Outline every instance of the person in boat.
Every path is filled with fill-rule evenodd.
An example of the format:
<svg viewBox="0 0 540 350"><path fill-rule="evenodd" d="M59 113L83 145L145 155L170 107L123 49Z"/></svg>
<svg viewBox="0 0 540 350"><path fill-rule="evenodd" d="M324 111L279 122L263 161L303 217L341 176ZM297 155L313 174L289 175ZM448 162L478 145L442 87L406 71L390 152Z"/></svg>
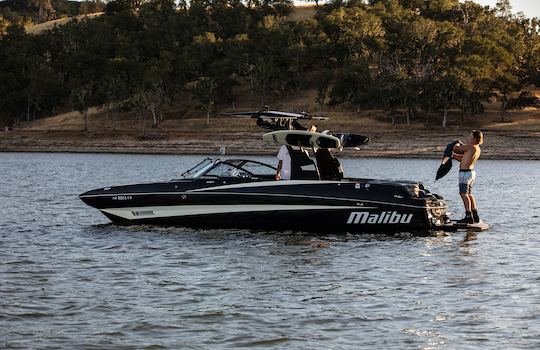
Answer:
<svg viewBox="0 0 540 350"><path fill-rule="evenodd" d="M321 148L315 152L315 156L321 180L339 180L343 179L344 175L343 168L338 159L334 157L331 153L329 149L325 149Z"/></svg>
<svg viewBox="0 0 540 350"><path fill-rule="evenodd" d="M454 159L460 161L459 180L459 187L460 195L463 201L465 209L465 217L457 222L459 223L468 224L479 223L480 219L478 213L476 200L472 194L472 187L476 179L476 175L474 167L481 154L480 144L481 146L483 143L483 135L481 131L477 130L473 130L468 140L468 144L457 143L453 148L454 153L453 155Z"/></svg>
<svg viewBox="0 0 540 350"><path fill-rule="evenodd" d="M282 145L279 151L277 156L278 160L276 176L275 175L276 180L290 180L292 173L292 165L291 154L290 150L296 152L299 157L294 158L305 158L309 159L309 157L306 153L305 157L298 153L305 153L302 150L298 151L293 149L292 146ZM311 125L307 130L311 132L316 132L317 129L315 125Z"/></svg>
<svg viewBox="0 0 540 350"><path fill-rule="evenodd" d="M276 176L276 180L290 180L291 176L291 158L288 150L286 145L282 145L277 155L278 161Z"/></svg>

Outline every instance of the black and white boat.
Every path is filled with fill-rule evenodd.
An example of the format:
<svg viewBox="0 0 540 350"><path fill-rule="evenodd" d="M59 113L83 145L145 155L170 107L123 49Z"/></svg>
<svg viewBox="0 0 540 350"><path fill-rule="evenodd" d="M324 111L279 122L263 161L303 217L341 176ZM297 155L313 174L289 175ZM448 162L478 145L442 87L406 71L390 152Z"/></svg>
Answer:
<svg viewBox="0 0 540 350"><path fill-rule="evenodd" d="M87 204L98 209L112 221L119 224L149 224L217 228L240 228L274 230L296 230L316 232L349 232L354 233L372 231L427 231L446 222L446 203L440 196L431 193L419 183L347 178L339 180L321 180L308 171L303 174L303 178L283 181L275 181L276 168L260 162L242 159L231 159L225 160L208 158L182 175L181 179L164 182L101 188L81 194L80 198Z"/></svg>
<svg viewBox="0 0 540 350"><path fill-rule="evenodd" d="M98 209L114 223L123 224L148 224L219 228L240 228L274 230L296 230L316 232L357 232L380 231L388 232L403 231L428 231L435 228L448 227L447 204L441 197L428 191L422 184L414 182L351 178L344 178L340 164L332 155L329 149L340 149L344 147L356 147L369 141L368 137L349 133L333 134L308 132L299 122L327 119L303 113L299 114L265 110L261 111L230 114L239 117L257 118L257 124L273 131L264 135L262 139L287 146L291 159L291 180L275 181L276 170L273 166L256 161L243 159L206 159L183 174L182 178L164 182L100 188L81 194L80 198L88 205ZM316 162L305 153L310 148L314 153ZM301 149L293 149L293 144Z"/></svg>

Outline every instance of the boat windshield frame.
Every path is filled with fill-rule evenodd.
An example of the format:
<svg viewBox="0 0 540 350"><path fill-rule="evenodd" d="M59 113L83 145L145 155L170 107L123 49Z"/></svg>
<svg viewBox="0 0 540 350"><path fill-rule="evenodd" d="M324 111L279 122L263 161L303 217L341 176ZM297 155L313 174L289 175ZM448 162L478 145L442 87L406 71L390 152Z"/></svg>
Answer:
<svg viewBox="0 0 540 350"><path fill-rule="evenodd" d="M222 160L218 158L214 159L206 158L205 159L192 168L182 174L182 178L187 179L197 179L207 177L215 178L226 177L249 178L267 178L269 179L274 178L277 170L274 166L259 161L244 159L230 159ZM222 175L212 174L208 174L222 165L228 166L236 170L233 174ZM254 165L268 170L266 173L260 173L254 172L252 169L248 170L245 166L247 164Z"/></svg>
<svg viewBox="0 0 540 350"><path fill-rule="evenodd" d="M215 164L220 160L218 159L213 159L208 157L199 162L198 164L181 174L181 177L185 179L196 179L200 177L213 168Z"/></svg>

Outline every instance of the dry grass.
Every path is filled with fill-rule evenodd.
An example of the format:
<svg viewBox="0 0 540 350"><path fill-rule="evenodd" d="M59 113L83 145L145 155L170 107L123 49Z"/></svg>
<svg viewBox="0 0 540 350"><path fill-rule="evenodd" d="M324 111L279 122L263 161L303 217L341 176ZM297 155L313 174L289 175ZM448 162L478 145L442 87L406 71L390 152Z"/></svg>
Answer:
<svg viewBox="0 0 540 350"><path fill-rule="evenodd" d="M38 34L44 31L50 30L58 26L64 25L74 20L80 20L86 18L91 18L103 15L103 12L81 15L73 17L67 17L32 25L25 27L26 32L29 34ZM307 4L303 5L296 6L291 14L290 13L289 19L293 21L299 21L310 18L314 17L317 8L313 5Z"/></svg>
<svg viewBox="0 0 540 350"><path fill-rule="evenodd" d="M212 117L210 126L206 126L205 112L191 108L188 99L180 98L182 102L166 108L166 118L155 128L148 127L151 120L147 119L147 132L145 137L141 137L141 121L133 121L128 113L121 113L116 124L106 119L104 110L92 109L89 114L89 131L82 132L83 120L78 112L71 112L24 124L12 132L0 134L0 151L83 152L202 154L216 154L219 147L226 146L228 154L275 154L275 146L262 143L260 139L263 132L252 120L225 117L218 115ZM408 127L403 120L398 120L398 124L392 126L384 111L373 110L357 113L341 107L337 109L330 109L323 113L332 119L318 124L319 130L330 129L335 132L344 131L361 133L370 136L371 142L359 151L345 150L340 156L353 157L427 157L438 158L444 147L449 141L458 138L465 139L472 128L480 128L485 131L486 141L482 157L486 159L540 159L540 110L509 111L507 115L508 122L501 123L499 110L488 109L485 113L472 119L469 115L463 125L452 122L459 119L459 113L455 110L450 116L450 126L444 129L438 125L426 125L418 120ZM275 109L286 109L290 106L311 106L309 98L311 94L307 93L275 104ZM241 106L241 110L257 109L247 103ZM231 110L226 106L221 106L221 110Z"/></svg>
<svg viewBox="0 0 540 350"><path fill-rule="evenodd" d="M160 121L157 129L150 129L150 132L165 134L178 131L197 134L201 129L219 133L230 132L255 132L259 130L254 124L243 119L233 119L219 115L220 112L233 111L232 106L221 105L213 116L209 127L206 126L206 112L194 108L187 95L177 96L176 102L164 107L164 120ZM335 131L364 131L377 133L404 130L439 130L442 116L438 115L431 116L428 125L423 117L407 127L403 111L395 120L396 124L392 125L387 112L380 110L364 110L357 112L351 107L341 105L334 107L325 106L322 115L330 117L329 121L319 122L319 130L331 129ZM501 122L501 112L498 103L487 103L485 113L472 117L467 114L463 123L457 110L449 111L449 130L474 127L487 130L508 131L521 131L540 132L540 111L533 108L506 112L505 121ZM83 129L83 119L79 112L73 111L27 123L21 123L18 130L33 131L78 131ZM106 133L114 128L118 131L135 132L141 127L140 122L134 121L130 113L124 112L120 113L116 123L107 119L105 109L93 108L89 111L89 127L93 132ZM319 105L314 102L316 91L307 90L298 94L279 99L270 100L271 109L293 111L309 111L319 115ZM242 85L234 92L240 96L234 110L238 111L255 110L260 109L260 104L252 100L247 86ZM149 116L146 125L150 124Z"/></svg>
<svg viewBox="0 0 540 350"><path fill-rule="evenodd" d="M74 20L80 20L86 18L91 18L103 15L103 12L98 12L100 13L87 14L74 17L67 17L55 20L45 22L25 27L27 34L38 34L44 31L50 30L54 28L59 26L64 25Z"/></svg>

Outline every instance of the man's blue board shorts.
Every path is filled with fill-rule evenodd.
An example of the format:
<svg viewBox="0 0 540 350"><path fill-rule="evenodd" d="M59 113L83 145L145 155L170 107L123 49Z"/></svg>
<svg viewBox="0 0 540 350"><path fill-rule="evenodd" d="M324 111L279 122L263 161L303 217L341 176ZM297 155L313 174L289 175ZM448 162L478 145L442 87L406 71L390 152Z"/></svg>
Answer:
<svg viewBox="0 0 540 350"><path fill-rule="evenodd" d="M460 193L471 194L473 184L474 184L476 178L476 174L474 170L460 170L459 173L459 187Z"/></svg>

